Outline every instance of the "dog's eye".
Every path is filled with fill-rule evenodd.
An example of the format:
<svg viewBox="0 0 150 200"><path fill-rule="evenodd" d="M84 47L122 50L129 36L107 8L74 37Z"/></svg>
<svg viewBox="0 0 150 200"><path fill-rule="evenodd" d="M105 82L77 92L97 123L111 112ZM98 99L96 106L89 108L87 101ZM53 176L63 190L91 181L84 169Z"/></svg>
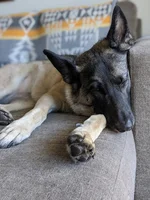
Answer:
<svg viewBox="0 0 150 200"><path fill-rule="evenodd" d="M97 83L93 83L91 86L91 90L96 93L97 92L103 95L106 95L106 93L104 89L101 84L96 82Z"/></svg>
<svg viewBox="0 0 150 200"><path fill-rule="evenodd" d="M102 86L100 84L97 89L97 91L99 91L102 95L106 95L106 93Z"/></svg>
<svg viewBox="0 0 150 200"><path fill-rule="evenodd" d="M115 79L115 84L120 85L126 84L124 83L128 80L124 77L119 77Z"/></svg>

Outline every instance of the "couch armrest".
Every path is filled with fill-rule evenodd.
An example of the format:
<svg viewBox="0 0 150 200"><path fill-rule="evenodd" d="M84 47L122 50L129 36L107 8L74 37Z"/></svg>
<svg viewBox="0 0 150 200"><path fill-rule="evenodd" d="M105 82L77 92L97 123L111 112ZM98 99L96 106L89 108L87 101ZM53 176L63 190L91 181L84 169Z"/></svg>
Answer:
<svg viewBox="0 0 150 200"><path fill-rule="evenodd" d="M135 115L136 120L134 132L135 132L135 136L137 155L137 169L136 192L136 198L134 199L149 199L150 189L149 185L150 181L150 175L149 177L150 171L150 39L149 37L138 40L134 47L130 50L130 66L131 70L132 88L132 93L133 107Z"/></svg>

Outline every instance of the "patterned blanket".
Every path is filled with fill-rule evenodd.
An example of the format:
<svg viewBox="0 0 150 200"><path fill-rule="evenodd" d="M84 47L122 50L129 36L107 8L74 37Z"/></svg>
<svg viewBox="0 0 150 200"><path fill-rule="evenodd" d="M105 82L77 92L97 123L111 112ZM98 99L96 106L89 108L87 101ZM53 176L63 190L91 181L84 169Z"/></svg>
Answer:
<svg viewBox="0 0 150 200"><path fill-rule="evenodd" d="M110 25L111 19L111 15L115 0L114 2L113 0L102 4L88 7L88 6L77 7L61 9L52 9L44 10L40 12L36 13L24 13L12 15L4 16L0 16L0 66L9 63L24 63L36 60L42 60L46 59L42 52L45 48L49 49L59 54L79 54L88 49L96 42L106 36Z"/></svg>

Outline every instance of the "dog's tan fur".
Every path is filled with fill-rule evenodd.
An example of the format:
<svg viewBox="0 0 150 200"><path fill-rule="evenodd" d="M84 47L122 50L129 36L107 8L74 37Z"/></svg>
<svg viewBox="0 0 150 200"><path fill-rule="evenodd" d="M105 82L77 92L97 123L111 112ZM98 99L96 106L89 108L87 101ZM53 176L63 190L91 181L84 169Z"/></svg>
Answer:
<svg viewBox="0 0 150 200"><path fill-rule="evenodd" d="M72 95L71 86L63 81L62 77L49 61L39 61L26 64L16 64L8 65L0 69L0 99L8 95L12 94L12 101L8 104L0 104L1 113L3 110L7 112L10 118L12 117L9 111L16 111L28 108L32 109L28 112L21 118L12 122L11 124L7 126L1 131L0 138L0 143L2 147L8 147L10 143L14 145L21 142L25 139L29 137L34 129L41 125L43 121L47 118L47 114L51 112L55 112L59 111L64 112L72 112L81 115L89 116L93 113L93 109L90 101L84 97L83 98L81 93L78 98L74 99ZM102 115L93 115L80 127L76 128L72 133L73 134L82 135L80 136L84 137L84 142L92 145L95 149L94 142L106 125L106 118Z"/></svg>

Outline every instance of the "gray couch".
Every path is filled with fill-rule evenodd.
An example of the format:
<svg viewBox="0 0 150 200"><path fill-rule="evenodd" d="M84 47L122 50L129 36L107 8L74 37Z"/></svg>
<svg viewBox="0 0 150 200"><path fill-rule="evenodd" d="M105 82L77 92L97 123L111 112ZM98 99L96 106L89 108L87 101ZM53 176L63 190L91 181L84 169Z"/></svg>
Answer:
<svg viewBox="0 0 150 200"><path fill-rule="evenodd" d="M50 114L45 122L38 128L34 132L28 140L17 146L9 149L0 149L0 200L134 200L146 200L150 199L150 123L149 119L150 115L150 68L150 39L140 39L130 51L129 58L129 63L132 80L132 101L136 119L136 123L133 132L117 133L117 134L106 129L101 135L96 142L96 155L94 159L86 163L74 164L69 157L65 145L68 134L75 128L75 124L84 121L85 117L66 114ZM22 112L14 113L15 119L24 114Z"/></svg>
<svg viewBox="0 0 150 200"><path fill-rule="evenodd" d="M135 46L131 49L130 54L130 61L132 81L132 90L133 106L136 119L136 122L135 127L133 132L135 137L136 150L137 156L137 165L136 176L135 199L138 200L146 200L150 199L150 37L148 38L149 37L138 40Z"/></svg>

